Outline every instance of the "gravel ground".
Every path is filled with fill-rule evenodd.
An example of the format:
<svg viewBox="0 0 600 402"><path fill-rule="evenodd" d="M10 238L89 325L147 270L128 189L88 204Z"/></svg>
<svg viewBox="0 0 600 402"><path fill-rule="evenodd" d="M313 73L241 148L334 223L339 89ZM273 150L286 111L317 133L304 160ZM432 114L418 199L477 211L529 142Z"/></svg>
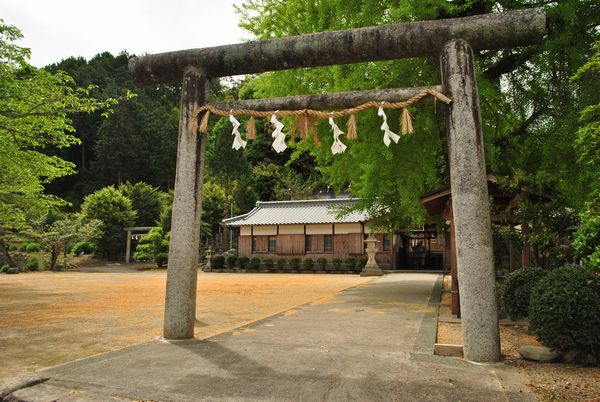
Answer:
<svg viewBox="0 0 600 402"><path fill-rule="evenodd" d="M576 365L559 363L540 363L528 361L521 359L517 349L522 345L527 344L536 345L540 344L534 336L528 332L527 327L516 325L500 326L501 348L505 363L518 368L527 378L527 384L537 396L540 401L553 401L560 402L575 401L600 402L600 367L584 367ZM461 323L450 323L438 322L437 343L462 344ZM448 314L450 306L450 293L443 293L440 308L440 314Z"/></svg>
<svg viewBox="0 0 600 402"><path fill-rule="evenodd" d="M0 378L10 377L150 340L161 335L166 271L136 272L120 266L87 269L94 272L39 272L14 275L0 275L0 348L2 359ZM197 303L196 338L205 338L249 323L309 302L320 303L346 288L366 283L371 279L348 275L224 274L199 273Z"/></svg>

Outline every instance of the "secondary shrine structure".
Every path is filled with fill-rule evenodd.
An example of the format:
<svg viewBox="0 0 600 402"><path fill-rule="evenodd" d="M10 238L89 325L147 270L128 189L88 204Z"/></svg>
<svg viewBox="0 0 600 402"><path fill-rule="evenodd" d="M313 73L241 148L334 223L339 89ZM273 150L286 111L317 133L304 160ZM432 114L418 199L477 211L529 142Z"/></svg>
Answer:
<svg viewBox="0 0 600 402"><path fill-rule="evenodd" d="M445 109L452 197L452 207L458 278L460 284L464 358L476 361L496 361L500 359L500 346L491 230L482 129L474 59L476 51L531 45L541 43L546 29L546 15L542 8L442 20L414 22L320 33L201 49L192 49L138 57L130 60L129 68L138 84L182 83L182 90L175 187L165 306L164 335L167 339L193 338L196 315L196 298L199 233L202 199L204 153L207 136L199 134L198 129L209 110L201 108L209 103L211 78L288 69L418 57L439 57L441 73L441 92L452 101ZM329 110L356 106L356 92L351 93L323 94L263 100L241 101L226 106L232 109L250 109L257 111L312 109ZM397 89L363 93L361 97L378 102L405 102L420 91L413 89ZM280 130L277 141L282 139Z"/></svg>
<svg viewBox="0 0 600 402"><path fill-rule="evenodd" d="M239 228L238 245L238 254L242 256L264 258L310 258L314 260L323 258L329 261L335 258L345 259L350 257L359 258L365 256L365 240L367 235L372 233L370 228L368 215L364 212L354 212L341 216L337 216L336 209L350 206L356 203L357 199L341 198L339 199L324 199L260 202L249 213L223 220L225 226ZM374 233L379 242L376 255L376 259L381 268L390 268L392 264L392 237L384 233Z"/></svg>

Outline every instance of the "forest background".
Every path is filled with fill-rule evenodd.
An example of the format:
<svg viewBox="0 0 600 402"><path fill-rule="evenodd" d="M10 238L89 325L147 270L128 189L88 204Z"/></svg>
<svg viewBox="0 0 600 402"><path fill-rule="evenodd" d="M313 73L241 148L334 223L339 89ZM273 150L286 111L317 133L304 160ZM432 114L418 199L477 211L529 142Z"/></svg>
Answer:
<svg viewBox="0 0 600 402"><path fill-rule="evenodd" d="M555 235L583 221L597 226L600 207L600 163L599 48L600 4L592 0L537 1L525 0L465 0L449 2L445 0L324 0L309 2L298 0L249 0L238 7L239 24L259 39L401 22L458 17L542 6L546 8L548 34L542 44L523 48L477 52L476 57L488 173L494 173L506 189L525 188L550 196L550 201L534 207L523 205L521 219L529 221L537 237L529 240L550 251L557 240ZM14 45L20 34L13 26L2 25L2 80L13 83L28 77L41 80L40 85L59 87L73 98L42 114L28 110L17 117L10 99L22 99L23 93L10 93L6 85L0 120L0 136L9 147L0 152L0 213L0 247L6 250L13 235L46 231L57 220L47 213L76 213L82 206L91 218L102 219L83 200L124 196L133 213L123 212L120 225L154 226L159 221L168 232L169 202L175 174L180 86L135 87L126 65L132 55L103 53L89 60L72 57L38 70L27 64L27 50ZM312 198L330 188L349 192L362 200L355 208L367 208L375 223L389 229L420 227L428 219L418 197L449 183L446 142L441 106L413 107L415 132L387 148L381 143L380 119L372 112L358 114L358 140L342 139L349 147L343 155L331 155L332 131L326 121L314 123L315 136L288 138L289 149L279 155L271 149L270 124L258 120L258 136L242 151L231 150L231 125L225 120L211 119L207 155L203 219L203 238L216 239L221 218L249 211L258 201ZM435 85L440 82L438 58L433 57L275 72L212 83L211 100L260 98L363 89ZM41 120L53 116L61 116L60 124L44 127ZM398 113L389 112L392 129L397 131ZM123 234L113 229L117 249ZM510 238L516 234L498 229L498 234ZM17 164L34 165L17 172ZM23 159L14 164L19 151L24 151ZM32 155L43 158L32 164Z"/></svg>

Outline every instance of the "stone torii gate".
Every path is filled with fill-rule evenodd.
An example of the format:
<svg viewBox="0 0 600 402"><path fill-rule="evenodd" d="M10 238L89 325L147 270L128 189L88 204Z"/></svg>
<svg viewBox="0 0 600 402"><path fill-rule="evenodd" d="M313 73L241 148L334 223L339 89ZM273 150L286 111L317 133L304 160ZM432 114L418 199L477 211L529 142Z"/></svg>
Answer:
<svg viewBox="0 0 600 402"><path fill-rule="evenodd" d="M164 337L168 339L184 339L193 337L195 319L199 232L206 137L195 132L199 116L194 116L194 111L209 101L210 79L219 77L289 69L415 57L440 56L442 91L453 100L446 110L446 125L449 147L449 156L458 271L460 284L464 358L475 361L496 361L500 359L500 347L491 232L482 131L473 50L499 49L540 43L545 33L546 17L542 8L461 18L398 24L321 33L207 48L170 52L133 58L128 65L137 83L142 85L182 82L181 109L178 139L177 161L164 321ZM415 88L316 95L232 102L225 107L261 110L294 109L335 109L358 105L366 100L400 102L419 92Z"/></svg>

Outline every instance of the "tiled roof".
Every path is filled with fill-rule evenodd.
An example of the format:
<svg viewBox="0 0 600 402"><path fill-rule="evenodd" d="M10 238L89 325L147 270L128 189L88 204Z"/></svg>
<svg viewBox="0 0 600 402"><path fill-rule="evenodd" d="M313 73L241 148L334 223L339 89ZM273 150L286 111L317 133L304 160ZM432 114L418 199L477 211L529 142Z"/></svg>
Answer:
<svg viewBox="0 0 600 402"><path fill-rule="evenodd" d="M306 200L283 201L257 202L256 206L253 210L246 214L233 217L223 220L223 225L228 226L268 225L299 224L338 223L349 223L364 222L369 220L366 212L352 212L340 218L336 217L337 208L352 205L356 203L359 199L346 198L342 199L328 199Z"/></svg>

